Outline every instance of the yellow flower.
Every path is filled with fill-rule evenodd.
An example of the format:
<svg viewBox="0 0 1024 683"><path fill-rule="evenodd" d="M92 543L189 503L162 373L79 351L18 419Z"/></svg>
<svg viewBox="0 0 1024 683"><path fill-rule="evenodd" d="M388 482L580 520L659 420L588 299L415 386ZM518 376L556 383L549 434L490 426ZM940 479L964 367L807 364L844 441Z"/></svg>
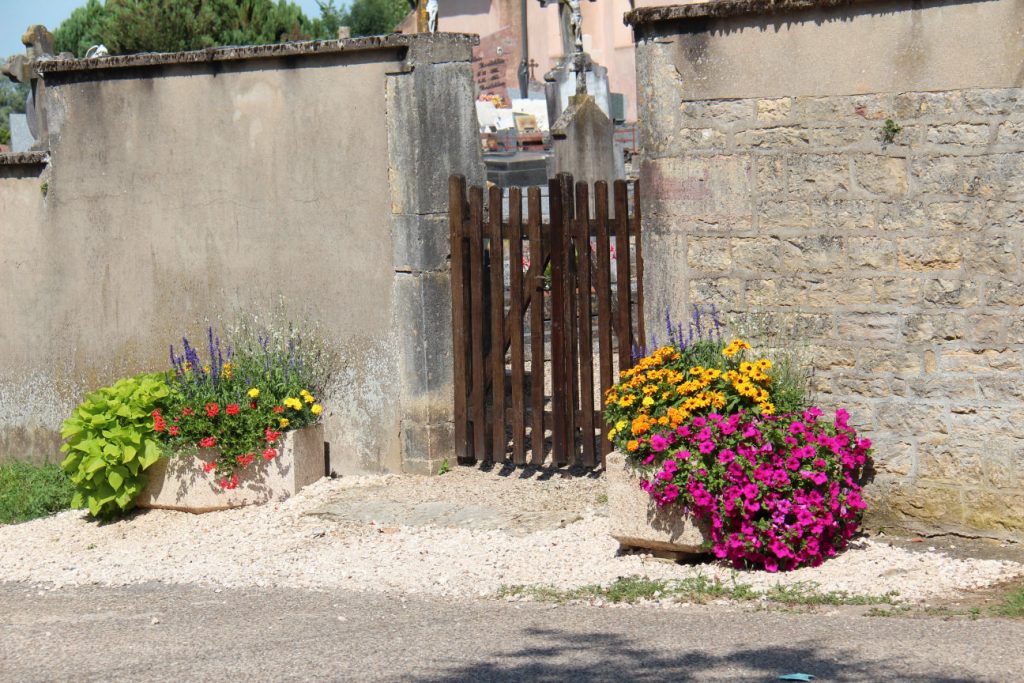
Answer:
<svg viewBox="0 0 1024 683"><path fill-rule="evenodd" d="M653 398L649 396L647 396L642 400L642 405L646 407L653 406L655 402Z"/></svg>
<svg viewBox="0 0 1024 683"><path fill-rule="evenodd" d="M253 387L248 392L248 396L252 398L256 398L260 395L260 391L259 388Z"/></svg>
<svg viewBox="0 0 1024 683"><path fill-rule="evenodd" d="M231 363L225 363L223 367L222 372L223 377L229 379L232 377L233 367Z"/></svg>
<svg viewBox="0 0 1024 683"><path fill-rule="evenodd" d="M634 402L635 398L633 395L627 395L618 400L618 405L623 408L627 408Z"/></svg>
<svg viewBox="0 0 1024 683"><path fill-rule="evenodd" d="M770 415L775 412L775 408L773 404L769 402L760 403L761 413L765 415Z"/></svg>
<svg viewBox="0 0 1024 683"><path fill-rule="evenodd" d="M282 402L285 406L293 409L294 410L302 410L302 403L297 399L293 397L288 397Z"/></svg>
<svg viewBox="0 0 1024 683"><path fill-rule="evenodd" d="M290 422L288 418L280 418L279 421L279 426L280 428L284 428L288 426Z"/></svg>
<svg viewBox="0 0 1024 683"><path fill-rule="evenodd" d="M303 399L307 404L315 402L315 398L307 391L303 390L301 395Z"/></svg>
<svg viewBox="0 0 1024 683"><path fill-rule="evenodd" d="M636 440L630 440L627 444L627 450L631 452L635 452L639 447L639 442Z"/></svg>
<svg viewBox="0 0 1024 683"><path fill-rule="evenodd" d="M316 415L320 415L322 413L323 409L321 405L319 404L314 404L311 408L311 410L312 414Z"/></svg>

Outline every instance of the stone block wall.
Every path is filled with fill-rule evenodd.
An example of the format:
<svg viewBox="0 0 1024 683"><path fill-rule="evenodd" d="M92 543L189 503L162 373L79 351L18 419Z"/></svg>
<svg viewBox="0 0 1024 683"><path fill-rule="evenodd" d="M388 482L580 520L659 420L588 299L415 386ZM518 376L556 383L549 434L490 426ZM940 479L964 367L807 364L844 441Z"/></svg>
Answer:
<svg viewBox="0 0 1024 683"><path fill-rule="evenodd" d="M630 17L637 31L645 229L645 291L649 330L666 308L713 302L738 318L754 313L788 328L793 342L815 365L814 387L821 406L844 406L876 445L877 476L871 488L873 524L967 531L996 536L1024 538L1024 107L1019 46L1024 10L1015 0L918 5L891 3L831 8L832 3L779 3L768 17L759 3L731 3L733 14L717 16L724 3L636 11ZM860 49L879 32L896 46L876 53ZM940 52L960 60L956 74L932 64ZM843 75L844 63L855 61L860 73Z"/></svg>

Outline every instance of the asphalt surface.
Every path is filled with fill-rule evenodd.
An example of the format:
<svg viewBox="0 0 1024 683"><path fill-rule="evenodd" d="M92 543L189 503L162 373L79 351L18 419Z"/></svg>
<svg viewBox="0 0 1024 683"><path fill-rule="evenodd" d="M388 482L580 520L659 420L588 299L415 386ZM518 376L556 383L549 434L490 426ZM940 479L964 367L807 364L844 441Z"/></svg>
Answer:
<svg viewBox="0 0 1024 683"><path fill-rule="evenodd" d="M272 589L235 590L153 584L119 588L89 587L43 590L23 584L0 583L0 681L372 681L699 681L718 680L773 681L783 674L808 673L823 681L1023 681L1024 622L996 619L980 620L857 616L847 608L796 614L719 605L674 608L566 606L486 600L457 601L370 594Z"/></svg>

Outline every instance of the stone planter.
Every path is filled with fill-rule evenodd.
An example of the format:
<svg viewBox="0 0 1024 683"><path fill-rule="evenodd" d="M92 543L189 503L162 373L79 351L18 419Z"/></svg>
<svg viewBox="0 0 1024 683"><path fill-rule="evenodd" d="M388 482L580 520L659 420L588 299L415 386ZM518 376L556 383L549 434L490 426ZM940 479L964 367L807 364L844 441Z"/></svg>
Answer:
<svg viewBox="0 0 1024 683"><path fill-rule="evenodd" d="M704 554L701 545L710 540L710 525L697 521L690 515L683 512L681 506L671 505L659 509L653 500L639 485L641 477L628 464L625 456L616 450L607 456L606 465L608 508L611 535L625 548L636 548L649 549L657 554L688 555Z"/></svg>
<svg viewBox="0 0 1024 683"><path fill-rule="evenodd" d="M202 465L211 461L211 455L204 456L190 455L160 459L146 471L148 483L135 502L139 508L167 509L198 513L227 509L285 499L324 476L324 444L322 424L315 424L285 433L277 444L278 456L271 461L265 461L257 454L257 460L247 468L238 471L239 482L237 488L226 491L220 487L218 478L203 471Z"/></svg>

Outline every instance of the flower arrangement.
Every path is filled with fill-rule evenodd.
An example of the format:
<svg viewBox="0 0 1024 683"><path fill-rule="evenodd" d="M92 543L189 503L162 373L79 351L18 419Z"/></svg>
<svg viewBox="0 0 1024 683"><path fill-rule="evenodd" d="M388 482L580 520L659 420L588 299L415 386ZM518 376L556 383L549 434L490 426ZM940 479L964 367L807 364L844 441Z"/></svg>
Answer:
<svg viewBox="0 0 1024 683"><path fill-rule="evenodd" d="M710 335L700 329L686 339L668 323L670 343L636 362L605 395L605 414L611 440L641 472L641 486L659 506L681 505L698 518L710 523L712 552L736 566L758 566L775 571L819 564L843 548L858 528L865 506L859 482L871 458L871 441L858 438L842 408L829 421L818 408L803 405L803 393L787 377L775 376L771 358L748 356L752 345L741 339L723 342L716 323Z"/></svg>
<svg viewBox="0 0 1024 683"><path fill-rule="evenodd" d="M203 465L204 471L217 477L222 488L232 489L238 486L238 470L247 468L259 461L271 461L278 455L278 443L284 433L318 421L324 409L310 390L312 380L308 359L304 356L299 339L292 335L281 348L272 347L270 337L259 336L256 344L223 348L211 327L207 333L208 357L205 362L187 338L183 338L180 355L170 346L171 368L166 379L171 390L165 411L153 411L154 429L162 435L170 448L179 453L190 453L201 448L217 455Z"/></svg>

